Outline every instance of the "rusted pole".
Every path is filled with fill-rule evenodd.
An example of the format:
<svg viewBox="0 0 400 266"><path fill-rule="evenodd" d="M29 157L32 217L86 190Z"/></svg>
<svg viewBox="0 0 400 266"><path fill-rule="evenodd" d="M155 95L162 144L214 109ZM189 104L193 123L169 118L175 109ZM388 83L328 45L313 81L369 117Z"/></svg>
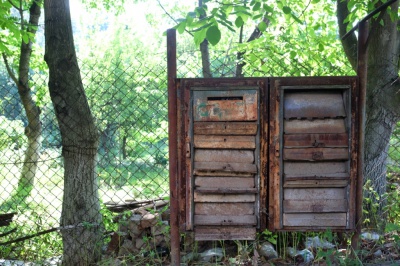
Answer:
<svg viewBox="0 0 400 266"><path fill-rule="evenodd" d="M356 201L356 211L355 215L356 223L356 231L352 238L352 251L359 250L359 243L362 226L362 215L363 193L364 160L364 146L365 118L366 100L367 78L367 64L368 58L367 54L368 38L368 21L360 21L358 35L358 56L357 75L359 78L359 87L358 108L359 134L358 139L359 143L358 147L357 168L358 169L357 174Z"/></svg>
<svg viewBox="0 0 400 266"><path fill-rule="evenodd" d="M175 83L177 74L176 51L176 29L169 29L167 32L167 65L168 87L168 110L169 132L168 130L169 138L169 171L170 193L170 227L171 265L175 266L180 264L180 252L179 248L180 244L178 208L178 189L177 185L178 163L177 153L178 149L177 140L177 95Z"/></svg>

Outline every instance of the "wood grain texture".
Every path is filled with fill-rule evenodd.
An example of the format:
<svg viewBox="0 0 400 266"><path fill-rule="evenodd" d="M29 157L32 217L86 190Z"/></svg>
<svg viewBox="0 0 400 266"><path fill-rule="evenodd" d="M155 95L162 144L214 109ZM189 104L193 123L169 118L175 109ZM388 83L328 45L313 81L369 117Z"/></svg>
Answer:
<svg viewBox="0 0 400 266"><path fill-rule="evenodd" d="M283 226L304 227L321 227L325 228L330 227L346 227L347 219L347 213L299 213L301 214L283 213Z"/></svg>
<svg viewBox="0 0 400 266"><path fill-rule="evenodd" d="M310 200L283 200L283 213L313 213L334 212L348 212L348 207L347 200L343 199L314 199Z"/></svg>
<svg viewBox="0 0 400 266"><path fill-rule="evenodd" d="M232 202L255 202L256 196L255 198L255 194L216 194L200 193L195 190L194 193L194 202L220 202L222 203L227 202L225 203Z"/></svg>
<svg viewBox="0 0 400 266"><path fill-rule="evenodd" d="M338 160L349 160L349 152L348 148L284 148L283 153L283 160L310 161L317 161Z"/></svg>
<svg viewBox="0 0 400 266"><path fill-rule="evenodd" d="M196 149L194 153L194 162L229 162L236 163L234 162L241 163L254 163L254 151L250 150L225 150L205 149Z"/></svg>
<svg viewBox="0 0 400 266"><path fill-rule="evenodd" d="M320 133L346 133L345 119L317 119L313 120L284 120L284 134L289 134Z"/></svg>
<svg viewBox="0 0 400 266"><path fill-rule="evenodd" d="M338 134L317 134L306 133L302 134L284 134L284 147L288 148L313 147L349 147L349 138L348 134L344 133Z"/></svg>
<svg viewBox="0 0 400 266"><path fill-rule="evenodd" d="M347 198L346 189L344 188L296 188L298 189L292 188L285 188L283 191L283 196L284 200L331 200L338 199L338 200Z"/></svg>
<svg viewBox="0 0 400 266"><path fill-rule="evenodd" d="M290 176L323 176L327 174L347 173L348 169L347 162L284 162L284 174Z"/></svg>
<svg viewBox="0 0 400 266"><path fill-rule="evenodd" d="M194 121L255 121L258 117L258 90L226 90L224 91L193 91L193 117Z"/></svg>
<svg viewBox="0 0 400 266"><path fill-rule="evenodd" d="M256 135L258 126L256 123L252 122L193 122L193 131L195 135Z"/></svg>
<svg viewBox="0 0 400 266"><path fill-rule="evenodd" d="M194 135L194 148L201 148L208 149L206 148L217 149L255 149L256 145L254 136L231 136L209 135Z"/></svg>
<svg viewBox="0 0 400 266"><path fill-rule="evenodd" d="M195 176L195 186L200 188L204 187L221 188L254 188L255 186L255 181L254 177L201 177L197 176L196 178Z"/></svg>
<svg viewBox="0 0 400 266"><path fill-rule="evenodd" d="M195 209L194 214L199 215L230 215L234 216L247 215L253 215L254 213L254 203L195 203Z"/></svg>
<svg viewBox="0 0 400 266"><path fill-rule="evenodd" d="M257 167L255 164L245 163L231 163L209 162L196 162L195 161L194 166L195 171L219 172L234 173L253 173L253 174L257 173Z"/></svg>
<svg viewBox="0 0 400 266"><path fill-rule="evenodd" d="M237 216L225 215L194 215L194 224L197 225L256 225L257 223L256 216L254 215L241 215Z"/></svg>
<svg viewBox="0 0 400 266"><path fill-rule="evenodd" d="M254 240L256 237L256 227L196 227L194 230L195 236L195 240L199 241L222 240Z"/></svg>

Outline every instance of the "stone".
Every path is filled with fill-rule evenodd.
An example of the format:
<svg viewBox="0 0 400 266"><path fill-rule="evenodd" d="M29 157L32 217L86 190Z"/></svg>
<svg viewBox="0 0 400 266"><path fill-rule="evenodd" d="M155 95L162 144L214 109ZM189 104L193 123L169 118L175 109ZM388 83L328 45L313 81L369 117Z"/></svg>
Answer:
<svg viewBox="0 0 400 266"><path fill-rule="evenodd" d="M273 259L278 257L278 254L276 250L275 250L273 245L269 242L265 242L261 244L259 248L259 254L267 259Z"/></svg>
<svg viewBox="0 0 400 266"><path fill-rule="evenodd" d="M118 256L125 256L138 253L138 251L135 247L132 241L126 238L122 244L119 249Z"/></svg>
<svg viewBox="0 0 400 266"><path fill-rule="evenodd" d="M223 256L223 252L222 248L213 248L200 253L200 260L204 262L217 262L222 260Z"/></svg>
<svg viewBox="0 0 400 266"><path fill-rule="evenodd" d="M151 227L151 233L153 236L160 235L168 234L168 222L166 221L162 221L155 224L155 225Z"/></svg>
<svg viewBox="0 0 400 266"><path fill-rule="evenodd" d="M143 228L149 228L156 225L158 221L159 217L158 213L157 215L150 213L145 213L147 214L143 215L140 221L140 226Z"/></svg>
<svg viewBox="0 0 400 266"><path fill-rule="evenodd" d="M312 252L311 251L307 249L303 249L296 254L295 259L296 263L304 263L306 264L312 262L314 260L314 256Z"/></svg>
<svg viewBox="0 0 400 266"><path fill-rule="evenodd" d="M307 238L305 242L305 247L308 249L314 248L331 249L335 248L335 245L325 240L321 239L317 236L313 237L307 237Z"/></svg>

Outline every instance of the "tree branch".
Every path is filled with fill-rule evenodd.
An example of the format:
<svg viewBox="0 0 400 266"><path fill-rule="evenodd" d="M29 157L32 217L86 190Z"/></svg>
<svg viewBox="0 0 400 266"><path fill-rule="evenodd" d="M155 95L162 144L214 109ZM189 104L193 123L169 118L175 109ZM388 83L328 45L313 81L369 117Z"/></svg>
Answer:
<svg viewBox="0 0 400 266"><path fill-rule="evenodd" d="M357 39L355 34L353 31L353 33L343 40L344 39L341 39L342 45L345 53L354 71L355 70L356 72L357 64ZM339 30L339 35L342 36L346 34L348 23L344 23L344 21L347 17L349 15L349 11L347 7L347 5L348 1L337 0L337 15Z"/></svg>
<svg viewBox="0 0 400 266"><path fill-rule="evenodd" d="M2 53L3 60L5 64L6 68L7 71L9 75L16 85L18 86L18 80L15 75L12 69L9 64L7 57L5 54L6 53Z"/></svg>

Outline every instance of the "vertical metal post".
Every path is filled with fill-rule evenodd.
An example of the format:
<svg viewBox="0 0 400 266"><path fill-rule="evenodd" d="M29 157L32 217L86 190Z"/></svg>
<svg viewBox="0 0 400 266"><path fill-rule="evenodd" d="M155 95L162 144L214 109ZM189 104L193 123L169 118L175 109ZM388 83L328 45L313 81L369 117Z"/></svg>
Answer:
<svg viewBox="0 0 400 266"><path fill-rule="evenodd" d="M178 152L177 135L177 98L176 83L175 83L177 74L176 51L176 29L169 29L167 32L167 65L168 87L168 110L169 132L168 130L169 138L169 171L170 193L170 231L171 261L171 265L180 265L180 245L178 205L178 184L177 180L178 168L178 157L177 150Z"/></svg>
<svg viewBox="0 0 400 266"><path fill-rule="evenodd" d="M358 145L357 170L356 204L356 211L355 215L356 223L356 232L352 238L351 243L353 250L359 250L359 242L362 226L362 215L363 193L364 162L364 146L365 120L366 100L367 78L367 67L368 57L367 53L368 39L368 20L363 20L359 22L358 39L358 56L357 75L359 78L359 86L358 109L359 133L358 140L359 141Z"/></svg>

